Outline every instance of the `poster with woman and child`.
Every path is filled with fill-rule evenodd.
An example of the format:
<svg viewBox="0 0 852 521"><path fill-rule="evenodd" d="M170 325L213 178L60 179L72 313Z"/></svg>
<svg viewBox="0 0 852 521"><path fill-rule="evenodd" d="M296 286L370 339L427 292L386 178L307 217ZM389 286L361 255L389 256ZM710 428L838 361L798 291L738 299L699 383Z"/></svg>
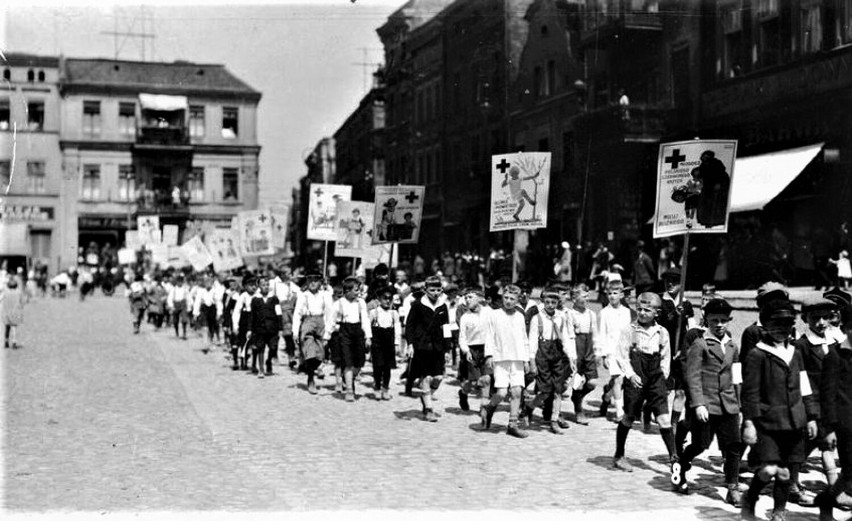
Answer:
<svg viewBox="0 0 852 521"><path fill-rule="evenodd" d="M372 239L372 244L382 244L395 243L408 244L417 243L420 229L425 191L425 186L403 186L376 186L374 216L375 229Z"/></svg>
<svg viewBox="0 0 852 521"><path fill-rule="evenodd" d="M269 210L263 210L243 211L238 214L239 220L238 224L239 238L239 242L242 256L250 256L273 255L275 252L272 236L272 218Z"/></svg>
<svg viewBox="0 0 852 521"><path fill-rule="evenodd" d="M653 236L659 238L682 234L688 231L692 233L727 233L727 228L737 144L737 140L695 140L661 144L658 159L658 171Z"/></svg>
<svg viewBox="0 0 852 521"><path fill-rule="evenodd" d="M358 201L338 201L337 206L337 218L335 252L336 256L365 258L380 255L382 250L381 246L373 246L372 237L374 230L374 203Z"/></svg>
<svg viewBox="0 0 852 521"><path fill-rule="evenodd" d="M317 184L311 184L309 188L310 192L309 199L309 212L307 226L307 238L311 240L336 241L337 202L342 201L347 201L351 200L352 187L345 185Z"/></svg>

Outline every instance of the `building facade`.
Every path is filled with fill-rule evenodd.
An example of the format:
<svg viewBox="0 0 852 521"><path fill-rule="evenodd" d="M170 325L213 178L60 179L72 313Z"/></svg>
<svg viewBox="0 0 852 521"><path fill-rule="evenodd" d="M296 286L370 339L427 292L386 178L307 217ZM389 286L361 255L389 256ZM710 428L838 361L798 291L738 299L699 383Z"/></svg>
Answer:
<svg viewBox="0 0 852 521"><path fill-rule="evenodd" d="M71 235L79 247L122 245L127 230L134 229L137 215L158 215L162 224L178 224L181 234L190 221L226 227L237 212L256 208L258 200L258 173L257 108L261 94L234 76L222 65L195 64L188 62L161 63L69 58L64 63L60 80L61 110L60 146L64 162L64 176L77 182L73 188L77 233Z"/></svg>
<svg viewBox="0 0 852 521"><path fill-rule="evenodd" d="M62 246L73 241L75 232L67 214L66 186L68 182L63 175L63 161L59 145L60 123L60 103L59 88L60 62L58 58L12 53L7 53L5 62L1 68L5 87L0 95L0 222L26 225L26 237L8 253L21 258L16 264L22 265L22 259L26 257L55 269L76 257L76 251Z"/></svg>

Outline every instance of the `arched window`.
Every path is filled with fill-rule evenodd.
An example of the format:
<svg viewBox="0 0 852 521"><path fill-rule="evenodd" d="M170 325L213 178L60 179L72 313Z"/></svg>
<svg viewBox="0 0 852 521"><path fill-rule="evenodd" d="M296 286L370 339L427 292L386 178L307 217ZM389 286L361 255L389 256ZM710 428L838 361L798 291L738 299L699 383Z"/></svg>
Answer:
<svg viewBox="0 0 852 521"><path fill-rule="evenodd" d="M40 82L44 82L45 80L45 72L42 70L41 69L38 73L38 81Z"/></svg>
<svg viewBox="0 0 852 521"><path fill-rule="evenodd" d="M29 82L34 82L35 78L35 74L33 70L29 70L27 74L27 78Z"/></svg>
<svg viewBox="0 0 852 521"><path fill-rule="evenodd" d="M5 68L3 74L3 79L9 81L11 78L11 71L9 68Z"/></svg>

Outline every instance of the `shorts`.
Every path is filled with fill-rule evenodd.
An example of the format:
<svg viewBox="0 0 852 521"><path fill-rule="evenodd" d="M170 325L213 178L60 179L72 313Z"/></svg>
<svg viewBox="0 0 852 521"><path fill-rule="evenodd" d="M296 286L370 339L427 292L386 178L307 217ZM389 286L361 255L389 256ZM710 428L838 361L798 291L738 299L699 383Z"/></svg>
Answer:
<svg viewBox="0 0 852 521"><path fill-rule="evenodd" d="M662 373L659 373L656 377L652 376L643 380L643 386L639 388L634 387L625 376L623 386L624 414L636 419L640 418L642 414L643 406L647 404L648 408L657 416L665 415L669 413L668 404L668 394Z"/></svg>
<svg viewBox="0 0 852 521"><path fill-rule="evenodd" d="M408 378L414 380L426 377L443 376L446 362L444 352L436 350L416 350L415 348L409 367L408 373Z"/></svg>
<svg viewBox="0 0 852 521"><path fill-rule="evenodd" d="M684 361L680 358L675 358L671 361L670 370L670 374L667 380L666 385L667 390L685 390L686 388L684 373Z"/></svg>
<svg viewBox="0 0 852 521"><path fill-rule="evenodd" d="M467 373L466 378L470 381L478 381L483 376L493 375L493 370L486 365L485 358L483 345L473 345L469 346L470 356L470 360L467 364Z"/></svg>
<svg viewBox="0 0 852 521"><path fill-rule="evenodd" d="M803 430L777 431L768 431L757 426L757 442L752 448L755 460L759 464L776 464L784 466L790 463L803 463L805 459L805 438Z"/></svg>
<svg viewBox="0 0 852 521"><path fill-rule="evenodd" d="M577 333L575 341L576 345L577 361L577 374L583 375L586 379L586 381L593 380L598 378L597 363L592 344L592 338L590 334L584 333Z"/></svg>
<svg viewBox="0 0 852 521"><path fill-rule="evenodd" d="M512 387L525 387L525 381L524 362L520 361L493 361L494 387L500 389Z"/></svg>

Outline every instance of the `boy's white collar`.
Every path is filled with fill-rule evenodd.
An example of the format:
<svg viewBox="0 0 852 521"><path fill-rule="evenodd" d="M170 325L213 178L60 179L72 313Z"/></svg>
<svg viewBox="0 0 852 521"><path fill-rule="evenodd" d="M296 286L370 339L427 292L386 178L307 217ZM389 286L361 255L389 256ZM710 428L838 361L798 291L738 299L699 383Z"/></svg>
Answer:
<svg viewBox="0 0 852 521"><path fill-rule="evenodd" d="M792 345L786 344L782 346L772 346L761 341L757 343L756 347L764 351L773 355L783 361L788 365L790 364L795 352L795 347Z"/></svg>

